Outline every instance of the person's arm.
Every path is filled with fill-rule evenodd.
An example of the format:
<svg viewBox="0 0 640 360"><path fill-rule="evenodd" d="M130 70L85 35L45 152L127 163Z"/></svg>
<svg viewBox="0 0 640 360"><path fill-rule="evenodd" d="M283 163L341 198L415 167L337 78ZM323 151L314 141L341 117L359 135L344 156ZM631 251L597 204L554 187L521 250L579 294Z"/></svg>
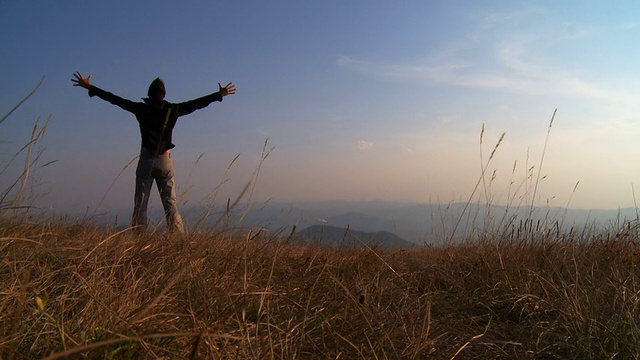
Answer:
<svg viewBox="0 0 640 360"><path fill-rule="evenodd" d="M134 113L137 105L137 103L127 99L121 97L107 91L101 89L91 84L91 80L92 74L85 78L79 71L73 74L75 78L72 78L71 81L74 82L74 86L78 86L88 90L89 97L97 96L102 99L127 111Z"/></svg>
<svg viewBox="0 0 640 360"><path fill-rule="evenodd" d="M218 82L219 87L219 91L193 100L176 104L176 108L178 109L178 116L181 116L189 114L199 109L206 107L210 104L215 101L222 101L224 97L235 93L236 89L234 83L229 83L224 87Z"/></svg>

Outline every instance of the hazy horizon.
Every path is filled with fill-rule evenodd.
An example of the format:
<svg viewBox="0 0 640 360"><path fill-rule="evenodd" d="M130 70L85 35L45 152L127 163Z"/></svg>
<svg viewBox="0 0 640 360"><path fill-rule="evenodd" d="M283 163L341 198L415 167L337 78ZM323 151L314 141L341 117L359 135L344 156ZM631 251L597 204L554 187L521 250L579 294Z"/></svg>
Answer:
<svg viewBox="0 0 640 360"><path fill-rule="evenodd" d="M447 203L468 201L501 134L506 133L472 199L498 205L518 203L586 209L635 208L634 187L640 180L640 103L635 99L640 90L640 51L634 44L640 32L640 3L520 1L506 3L449 1L388 3L381 1L355 1L346 3L282 1L268 4L256 1L185 4L118 1L107 3L0 2L0 45L5 51L0 95L0 114L5 114L45 76L43 84L34 96L0 125L0 167L4 167L14 153L27 142L35 119L53 115L44 140L42 162L58 161L34 173L41 204L59 212L104 209L128 209L133 203L135 160L141 143L134 116L71 85L72 72L93 73L92 84L138 102L155 76L165 79L168 100L176 103L217 91L217 83L235 82L237 93L179 120L175 130L173 157L181 207L211 201L221 204L238 196L256 170L260 169L251 200L257 202L376 201ZM22 170L19 163L8 169L0 182L4 186ZM261 166L260 159L265 142L271 151ZM151 206L160 207L157 194L152 192ZM557 113L547 141L550 120L556 108Z"/></svg>

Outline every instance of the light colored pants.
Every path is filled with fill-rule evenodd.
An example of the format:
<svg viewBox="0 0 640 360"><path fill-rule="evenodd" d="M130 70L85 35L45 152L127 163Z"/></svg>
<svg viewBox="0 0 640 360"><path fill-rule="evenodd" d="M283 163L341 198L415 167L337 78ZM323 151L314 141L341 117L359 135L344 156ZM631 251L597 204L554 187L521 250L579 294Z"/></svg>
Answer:
<svg viewBox="0 0 640 360"><path fill-rule="evenodd" d="M168 232L183 232L183 222L177 208L177 199L174 181L174 173L171 158L169 154L163 154L156 156L150 154L142 153L139 158L136 173L136 183L134 201L134 209L132 219L132 226L138 227L139 230L145 230L148 224L147 215L147 208L153 182L155 179L165 213Z"/></svg>

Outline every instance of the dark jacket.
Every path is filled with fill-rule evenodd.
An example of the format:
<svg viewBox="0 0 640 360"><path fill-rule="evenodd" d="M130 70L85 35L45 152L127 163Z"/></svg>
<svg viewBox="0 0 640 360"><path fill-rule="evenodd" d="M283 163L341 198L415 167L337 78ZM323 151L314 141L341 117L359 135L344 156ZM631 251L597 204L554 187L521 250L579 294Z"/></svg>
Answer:
<svg viewBox="0 0 640 360"><path fill-rule="evenodd" d="M154 103L145 97L144 102L135 102L121 97L92 85L88 91L90 97L96 96L134 114L139 124L142 141L141 146L151 151L155 156L175 147L172 141L172 131L177 121L178 117L192 113L196 110L204 108L214 101L222 101L224 97L218 92L214 93L192 100L180 103L171 103L164 100L160 103Z"/></svg>

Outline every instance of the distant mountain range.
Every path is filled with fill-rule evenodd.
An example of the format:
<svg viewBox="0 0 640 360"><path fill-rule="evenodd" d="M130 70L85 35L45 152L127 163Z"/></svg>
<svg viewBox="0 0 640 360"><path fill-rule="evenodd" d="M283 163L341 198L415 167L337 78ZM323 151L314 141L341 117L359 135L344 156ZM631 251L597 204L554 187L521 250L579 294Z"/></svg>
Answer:
<svg viewBox="0 0 640 360"><path fill-rule="evenodd" d="M436 244L465 237L472 233L516 230L525 226L535 226L536 231L554 229L561 231L573 231L590 232L615 229L637 225L638 216L634 207L614 210L587 210L556 207L536 207L491 205L475 203L426 204L393 202L333 201L332 202L284 203L270 202L238 205L229 212L224 206L212 207L194 206L180 210L187 225L193 228L211 226L244 229L258 227L269 231L275 236L289 237L294 232L306 231L309 235L318 229L316 225L324 226L325 233L341 232L340 236L333 237L341 239L346 227L357 237L369 238L369 233L388 239L379 232L386 232L414 244ZM159 206L150 217L163 227L164 217ZM128 218L130 211L122 210L120 217ZM99 220L107 223L112 215L107 215Z"/></svg>
<svg viewBox="0 0 640 360"><path fill-rule="evenodd" d="M314 225L295 233L294 238L297 242L307 244L325 246L350 247L362 247L366 245L370 247L387 249L416 247L416 244L405 240L387 231L379 231L371 233L325 225Z"/></svg>

